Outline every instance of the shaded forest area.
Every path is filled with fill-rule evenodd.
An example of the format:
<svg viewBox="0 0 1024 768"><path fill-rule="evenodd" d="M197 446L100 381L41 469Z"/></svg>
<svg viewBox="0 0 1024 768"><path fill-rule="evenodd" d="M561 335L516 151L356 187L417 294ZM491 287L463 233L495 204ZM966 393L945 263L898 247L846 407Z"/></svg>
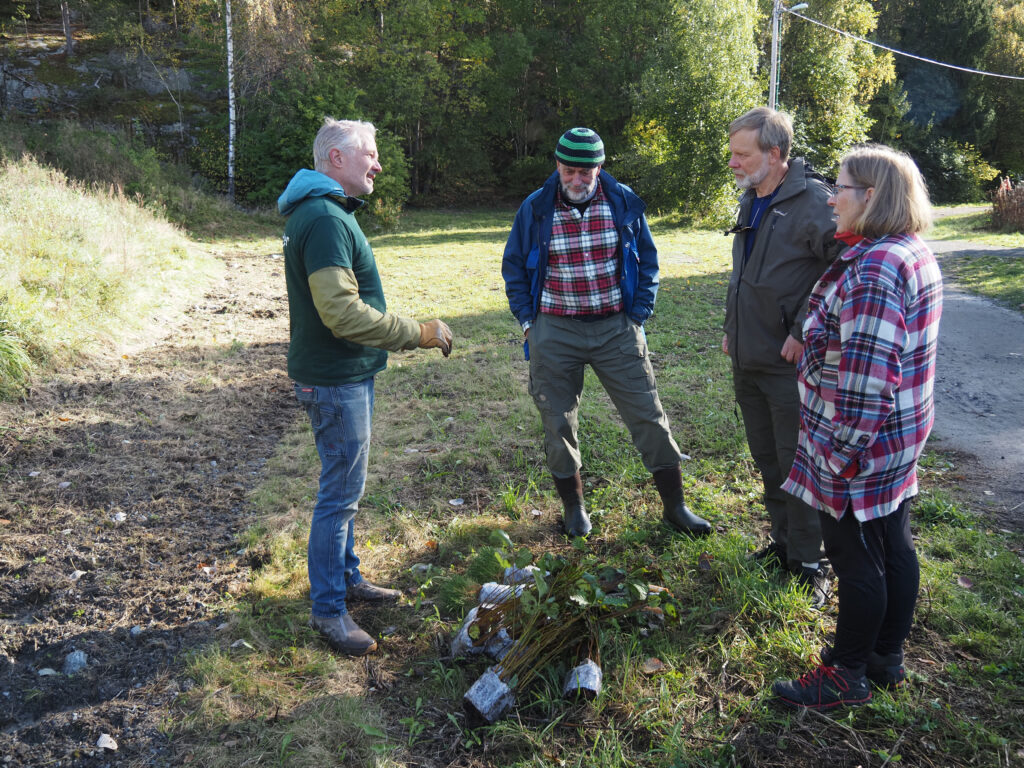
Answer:
<svg viewBox="0 0 1024 768"><path fill-rule="evenodd" d="M382 131L379 142L385 167L374 203L379 218L393 218L404 203L468 205L517 198L547 174L556 137L570 125L586 124L604 135L616 175L633 184L654 208L696 218L718 218L730 211L734 194L726 164L726 124L744 110L766 100L771 0L492 0L234 0L231 26L237 105L236 191L241 202L272 203L295 168L308 165L310 141L324 114L372 120ZM0 3L4 117L71 118L96 127L123 129L167 157L186 162L216 191L227 190L228 110L226 0L32 0ZM966 73L898 56L783 13L779 105L795 116L798 153L828 174L848 146L868 138L903 147L922 165L937 203L981 199L999 175L1024 176L1024 82ZM962 67L1024 76L1024 3L1007 0L814 0L802 14L849 33ZM24 42L46 28L54 46L48 56ZM64 89L29 92L26 83L63 83Z"/></svg>

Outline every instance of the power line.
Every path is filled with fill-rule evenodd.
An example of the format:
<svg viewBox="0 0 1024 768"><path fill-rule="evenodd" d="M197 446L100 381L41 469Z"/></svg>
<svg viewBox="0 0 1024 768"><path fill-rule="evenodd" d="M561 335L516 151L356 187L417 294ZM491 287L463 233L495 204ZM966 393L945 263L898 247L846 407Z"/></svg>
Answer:
<svg viewBox="0 0 1024 768"><path fill-rule="evenodd" d="M935 65L959 71L987 76L1024 81L1024 76L1018 76L988 72L976 69L958 66L930 59L886 46L851 33L831 26L811 17L805 16L795 11L783 8L785 12L846 37L848 37L892 53Z"/></svg>

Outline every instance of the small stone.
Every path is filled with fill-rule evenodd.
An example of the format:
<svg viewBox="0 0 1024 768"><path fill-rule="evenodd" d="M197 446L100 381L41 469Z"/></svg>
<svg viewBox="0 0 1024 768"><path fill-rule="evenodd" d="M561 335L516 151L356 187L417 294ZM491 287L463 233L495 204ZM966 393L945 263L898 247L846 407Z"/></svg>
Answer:
<svg viewBox="0 0 1024 768"><path fill-rule="evenodd" d="M87 573L81 570L75 570L69 575L69 579L73 582L77 581Z"/></svg>
<svg viewBox="0 0 1024 768"><path fill-rule="evenodd" d="M110 751L117 751L118 745L116 741L108 734L103 733L98 739L96 745L99 748Z"/></svg>
<svg viewBox="0 0 1024 768"><path fill-rule="evenodd" d="M64 674L70 676L75 674L85 669L88 662L88 656L84 651L76 650L66 656L63 668Z"/></svg>
<svg viewBox="0 0 1024 768"><path fill-rule="evenodd" d="M231 623L227 622L223 622L216 627L216 631L220 632L225 630L229 628Z"/></svg>
<svg viewBox="0 0 1024 768"><path fill-rule="evenodd" d="M129 634L133 639L137 639L141 635L143 631L142 626L136 625L129 630Z"/></svg>
<svg viewBox="0 0 1024 768"><path fill-rule="evenodd" d="M40 676L53 676L59 674L57 671L51 668L44 668L39 670L37 674Z"/></svg>
<svg viewBox="0 0 1024 768"><path fill-rule="evenodd" d="M659 659L655 657L650 657L642 664L641 671L646 675L652 675L664 671L666 668L664 663Z"/></svg>
<svg viewBox="0 0 1024 768"><path fill-rule="evenodd" d="M543 514L541 510L537 509L532 509L531 511L531 515L535 517L539 517Z"/></svg>
<svg viewBox="0 0 1024 768"><path fill-rule="evenodd" d="M425 576L430 572L431 565L427 563L417 563L410 566L410 571L415 575L421 576Z"/></svg>
<svg viewBox="0 0 1024 768"><path fill-rule="evenodd" d="M40 473L39 471L33 471L28 473L28 477L33 478L37 477L41 474Z"/></svg>
<svg viewBox="0 0 1024 768"><path fill-rule="evenodd" d="M117 523L125 522L127 515L123 512L119 511L112 516L112 520Z"/></svg>
<svg viewBox="0 0 1024 768"><path fill-rule="evenodd" d="M452 506L460 506L464 504L464 499L460 498L449 499L449 504Z"/></svg>
<svg viewBox="0 0 1024 768"><path fill-rule="evenodd" d="M72 482L68 481L63 481L59 483L58 484L57 488L62 489L66 489L70 487Z"/></svg>

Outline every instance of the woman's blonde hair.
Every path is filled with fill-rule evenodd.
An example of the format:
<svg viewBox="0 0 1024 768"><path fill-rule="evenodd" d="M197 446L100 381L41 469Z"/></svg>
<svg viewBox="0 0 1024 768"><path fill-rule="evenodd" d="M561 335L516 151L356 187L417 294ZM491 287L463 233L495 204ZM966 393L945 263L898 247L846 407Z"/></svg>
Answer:
<svg viewBox="0 0 1024 768"><path fill-rule="evenodd" d="M924 232L932 223L932 212L926 184L918 168L910 156L883 145L869 144L856 147L841 159L841 166L856 186L875 188L863 212L853 224L853 233L875 239L888 234ZM864 197L864 190L854 190Z"/></svg>

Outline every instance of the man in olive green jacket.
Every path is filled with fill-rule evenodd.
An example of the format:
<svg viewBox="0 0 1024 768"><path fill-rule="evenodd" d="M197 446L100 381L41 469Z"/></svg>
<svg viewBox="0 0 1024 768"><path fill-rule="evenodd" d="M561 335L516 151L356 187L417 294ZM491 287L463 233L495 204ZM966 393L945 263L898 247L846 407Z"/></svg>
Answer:
<svg viewBox="0 0 1024 768"><path fill-rule="evenodd" d="M779 489L792 464L798 436L800 404L795 367L802 351L802 327L811 288L840 250L831 210L827 204L832 190L802 158L789 158L793 127L788 116L762 106L751 110L730 124L730 167L743 194L736 224L733 228L733 266L728 293L722 350L731 357L736 398L742 412L749 448L764 481L764 502L771 521L771 543L754 557L768 565L787 568L812 591L814 604L821 606L826 598L827 581L819 562L823 552L817 512Z"/></svg>
<svg viewBox="0 0 1024 768"><path fill-rule="evenodd" d="M310 418L321 463L319 490L312 517L307 554L312 606L311 626L337 651L359 656L376 650L377 642L348 615L347 601L360 600L374 602L397 599L400 592L374 585L361 578L354 546L354 519L365 482L374 398L374 375L386 367L388 350L437 347L448 357L452 342L452 331L440 319L424 323L388 313L373 253L353 214L364 203L356 196L372 193L375 176L381 171L375 140L375 129L370 123L326 119L314 142L315 171L299 170L278 200L279 211L288 217L283 240L290 317L289 376L294 379L295 394Z"/></svg>

